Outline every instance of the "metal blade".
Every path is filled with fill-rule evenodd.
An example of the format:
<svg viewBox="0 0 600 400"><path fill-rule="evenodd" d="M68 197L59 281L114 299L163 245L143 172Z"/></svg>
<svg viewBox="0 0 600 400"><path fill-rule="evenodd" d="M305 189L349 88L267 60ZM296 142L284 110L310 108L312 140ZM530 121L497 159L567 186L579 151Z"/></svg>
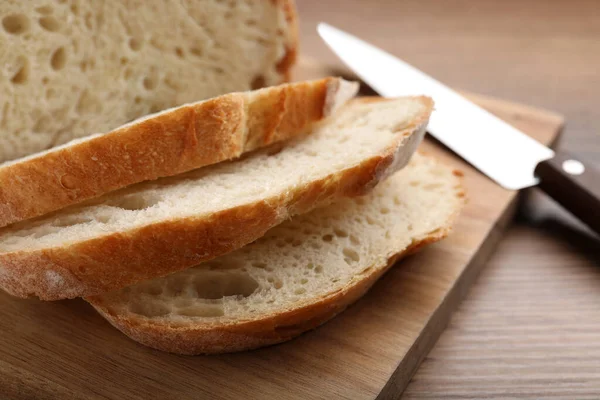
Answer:
<svg viewBox="0 0 600 400"><path fill-rule="evenodd" d="M475 167L505 188L515 190L535 185L539 181L534 175L534 170L539 162L554 157L554 152L505 122L471 102L438 81L399 59L351 35L322 22L318 27L318 32L331 49L362 79L383 97L393 97L411 95L428 95L434 99L435 109L428 126L427 131Z"/></svg>

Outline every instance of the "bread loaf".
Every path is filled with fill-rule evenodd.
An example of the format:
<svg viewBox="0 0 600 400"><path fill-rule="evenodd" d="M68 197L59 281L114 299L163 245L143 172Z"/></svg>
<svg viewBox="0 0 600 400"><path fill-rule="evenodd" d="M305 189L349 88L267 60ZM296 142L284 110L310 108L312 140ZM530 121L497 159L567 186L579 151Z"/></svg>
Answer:
<svg viewBox="0 0 600 400"><path fill-rule="evenodd" d="M378 186L372 193L360 198L338 200L333 205L298 216L274 228L257 241L229 254L178 273L145 282L108 294L92 297L87 300L113 325L138 342L160 350L182 354L220 353L252 349L288 340L327 321L362 296L398 259L446 236L463 203L464 194L459 179L452 170L429 158L416 154L409 165Z"/></svg>
<svg viewBox="0 0 600 400"><path fill-rule="evenodd" d="M45 216L11 225L0 230L0 287L17 296L37 296L48 300L98 294L183 269L232 251L258 239L269 229L292 216L304 213L340 197L364 194L389 174L405 165L421 140L433 105L428 97L409 97L396 99L361 99L350 101L331 117L316 125L309 135L289 141L285 145L263 149L236 161L220 163L175 176L138 184Z"/></svg>
<svg viewBox="0 0 600 400"><path fill-rule="evenodd" d="M292 0L221 1L215 0L106 0L90 1L4 0L0 5L0 162L40 151L98 132L106 132L138 117L178 105L232 92L279 84L287 80L296 56L297 42L296 16Z"/></svg>

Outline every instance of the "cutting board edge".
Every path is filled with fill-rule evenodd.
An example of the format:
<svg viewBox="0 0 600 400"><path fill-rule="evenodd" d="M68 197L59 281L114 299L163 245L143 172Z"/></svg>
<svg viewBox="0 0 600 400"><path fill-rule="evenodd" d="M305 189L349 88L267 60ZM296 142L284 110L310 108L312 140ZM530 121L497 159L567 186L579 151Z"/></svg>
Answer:
<svg viewBox="0 0 600 400"><path fill-rule="evenodd" d="M503 235L511 224L518 209L521 193L517 193L506 208L499 219L489 230L484 238L482 238L481 245L476 253L472 256L467 265L453 285L445 295L440 305L436 308L412 345L400 362L377 397L376 400L393 399L403 392L412 378L439 338L448 325L456 308L460 304L479 275L488 260L493 254Z"/></svg>
<svg viewBox="0 0 600 400"><path fill-rule="evenodd" d="M445 296L440 305L433 313L421 330L417 338L400 362L375 400L397 399L404 391L420 366L437 342L447 327L456 309L460 304L484 268L486 263L494 253L504 234L512 224L522 201L527 197L525 193L536 188L530 188L515 193L512 199L496 222L481 241L481 245L471 258L463 271ZM553 117L557 126L554 136L548 146L555 150L559 145L564 132L565 120L562 115L534 107L524 106L530 112L534 112L545 117ZM521 104L467 92L461 92L475 100L489 100L500 101L509 105ZM404 365L411 359L415 361L411 365Z"/></svg>

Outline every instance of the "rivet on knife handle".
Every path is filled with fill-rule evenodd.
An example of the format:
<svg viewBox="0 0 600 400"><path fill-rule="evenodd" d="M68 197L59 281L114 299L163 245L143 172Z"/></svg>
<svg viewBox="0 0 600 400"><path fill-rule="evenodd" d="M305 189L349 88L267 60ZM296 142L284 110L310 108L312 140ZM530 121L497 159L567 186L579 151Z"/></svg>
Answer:
<svg viewBox="0 0 600 400"><path fill-rule="evenodd" d="M539 163L535 170L535 174L540 180L539 187L597 233L600 234L600 170L588 162L584 162L565 152L559 151L553 158Z"/></svg>

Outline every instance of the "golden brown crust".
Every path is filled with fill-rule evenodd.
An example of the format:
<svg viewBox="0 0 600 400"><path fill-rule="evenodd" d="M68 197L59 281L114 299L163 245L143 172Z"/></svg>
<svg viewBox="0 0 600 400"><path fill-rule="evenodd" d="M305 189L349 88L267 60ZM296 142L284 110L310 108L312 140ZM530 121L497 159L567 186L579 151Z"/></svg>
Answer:
<svg viewBox="0 0 600 400"><path fill-rule="evenodd" d="M365 294L381 276L399 260L420 250L424 247L447 237L462 207L457 207L441 227L415 240L406 248L393 255L383 265L374 265L343 288L312 301L297 308L256 317L254 320L224 324L173 326L144 318L131 313L124 314L112 309L102 296L93 297L86 299L96 310L114 326L132 339L147 346L160 350L180 354L192 355L203 354L215 354L248 350L280 343L291 339L324 323L338 314ZM456 197L464 205L464 190L462 186L456 190Z"/></svg>
<svg viewBox="0 0 600 400"><path fill-rule="evenodd" d="M276 67L278 72L282 74L286 82L291 80L291 72L292 68L296 63L299 50L299 43L298 20L297 12L294 0L273 0L278 6L282 7L289 30L288 33L288 42L284 56L279 60Z"/></svg>
<svg viewBox="0 0 600 400"><path fill-rule="evenodd" d="M390 258L386 264L373 266L365 273L342 289L327 295L299 308L260 317L254 320L218 326L211 325L185 326L171 326L147 320L134 314L120 315L103 302L102 297L94 297L86 299L96 310L114 326L135 341L159 350L186 355L213 354L249 350L279 343L289 340L328 321L364 295L380 277L400 259L415 252L428 244L438 241L447 236L456 215L453 216L444 227L412 242L410 246Z"/></svg>
<svg viewBox="0 0 600 400"><path fill-rule="evenodd" d="M424 135L425 129L433 104L429 98L419 98L426 106L420 116L395 137L394 142L381 154L367 159L358 165L309 183L293 192L285 193L250 204L224 210L209 217L187 218L152 224L132 231L112 234L66 246L29 251L0 253L0 286L9 293L21 297L37 296L45 300L54 300L100 294L145 280L181 270L234 250L264 235L267 230L293 215L307 212L338 197L362 195L394 169L402 168Z"/></svg>
<svg viewBox="0 0 600 400"><path fill-rule="evenodd" d="M0 167L0 227L21 220L36 217L135 183L178 174L193 169L240 156L244 152L305 133L311 124L321 119L328 104L335 95L331 88L341 87L341 81L335 77L318 80L278 86L249 94L235 93L218 97L204 102L183 106L142 121L121 127L110 133L44 155L27 161Z"/></svg>

